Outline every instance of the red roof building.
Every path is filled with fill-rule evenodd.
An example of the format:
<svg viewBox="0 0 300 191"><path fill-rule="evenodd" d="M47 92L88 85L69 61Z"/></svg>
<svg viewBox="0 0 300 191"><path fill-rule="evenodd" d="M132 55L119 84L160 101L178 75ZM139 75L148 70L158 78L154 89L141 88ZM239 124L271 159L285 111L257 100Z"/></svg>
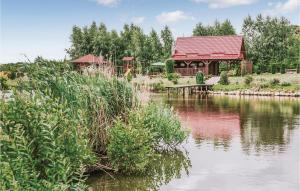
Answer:
<svg viewBox="0 0 300 191"><path fill-rule="evenodd" d="M107 61L101 56L98 57L91 54L90 54L83 56L72 61L70 62L74 64L75 68L79 71L85 68L90 66L94 66L99 69L108 69L113 72L113 68L112 63L111 63Z"/></svg>
<svg viewBox="0 0 300 191"><path fill-rule="evenodd" d="M102 56L100 56L98 57L91 54L87 54L89 55L86 55L72 61L71 62L75 64L82 64L86 65L95 64L105 64L107 63Z"/></svg>
<svg viewBox="0 0 300 191"><path fill-rule="evenodd" d="M202 71L205 74L219 75L219 66L220 62L230 64L242 61L246 58L243 36L232 35L234 36L205 36L185 37L181 37L177 38L174 50L171 58L175 61L175 67L174 65L175 72L181 73L183 75L195 75L198 71Z"/></svg>

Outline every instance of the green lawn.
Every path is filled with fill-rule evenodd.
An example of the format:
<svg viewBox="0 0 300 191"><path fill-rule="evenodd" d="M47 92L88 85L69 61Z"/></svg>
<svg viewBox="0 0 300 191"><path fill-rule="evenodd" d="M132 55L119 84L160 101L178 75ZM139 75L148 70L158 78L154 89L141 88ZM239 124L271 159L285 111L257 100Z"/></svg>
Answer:
<svg viewBox="0 0 300 191"><path fill-rule="evenodd" d="M219 91L228 91L245 90L250 89L248 90L263 91L283 91L300 92L300 74L262 74L258 75L256 74L252 74L253 80L248 86L244 82L245 76L235 77L229 77L230 85L222 85L218 84L214 86L214 90ZM155 85L160 84L160 87L169 86L174 85L174 83L166 78L162 76L156 77L151 78L147 76L139 76L133 79L132 82L140 85L151 86ZM177 84L181 85L188 84L196 84L196 79L194 75L190 77L180 77ZM277 84L271 84L272 79L278 79L279 83Z"/></svg>

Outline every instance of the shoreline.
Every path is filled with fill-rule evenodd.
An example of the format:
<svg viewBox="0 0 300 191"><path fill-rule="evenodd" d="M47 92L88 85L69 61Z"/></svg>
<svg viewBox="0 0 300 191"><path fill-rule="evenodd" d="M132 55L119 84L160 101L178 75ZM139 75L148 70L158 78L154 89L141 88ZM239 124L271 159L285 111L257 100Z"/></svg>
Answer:
<svg viewBox="0 0 300 191"><path fill-rule="evenodd" d="M278 91L274 92L270 91L256 91L246 90L244 91L208 91L208 94L219 95L231 95L248 96L260 96L277 97L300 97L300 92L282 92Z"/></svg>

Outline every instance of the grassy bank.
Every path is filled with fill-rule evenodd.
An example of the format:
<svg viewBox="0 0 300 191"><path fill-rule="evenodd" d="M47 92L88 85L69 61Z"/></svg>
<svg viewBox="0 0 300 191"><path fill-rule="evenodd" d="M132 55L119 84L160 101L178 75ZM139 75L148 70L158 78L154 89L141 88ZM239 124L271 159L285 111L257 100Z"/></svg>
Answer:
<svg viewBox="0 0 300 191"><path fill-rule="evenodd" d="M213 88L214 91L233 91L242 90L263 91L285 92L299 92L300 90L300 74L265 74L257 75L253 74L255 75L240 77L229 77L229 84L227 85L216 84ZM249 79L247 84L246 79L247 78L249 78L250 76L250 81Z"/></svg>
<svg viewBox="0 0 300 191"><path fill-rule="evenodd" d="M0 101L1 110L0 147L0 180L1 190L87 190L85 183L85 173L90 169L99 170L108 169L124 173L142 173L146 172L157 151L167 148L172 150L185 139L185 134L181 129L177 116L168 107L150 104L141 106L135 95L135 92L127 81L101 75L85 76L73 71L67 63L39 59L34 63L27 66L26 80L20 80L14 87L14 99L6 102Z"/></svg>
<svg viewBox="0 0 300 191"><path fill-rule="evenodd" d="M265 91L288 92L300 92L300 74L262 74L258 75L254 74L250 76L252 79L250 83L245 83L245 76L235 77L228 77L230 83L227 85L216 84L214 87L214 91L231 91L242 90ZM161 76L152 78L139 76L131 81L138 86L143 86L150 87L154 91L164 91L166 86L171 86L175 83L171 81L166 78L167 77ZM176 84L182 85L191 84L196 84L196 79L194 75L189 77L179 77Z"/></svg>

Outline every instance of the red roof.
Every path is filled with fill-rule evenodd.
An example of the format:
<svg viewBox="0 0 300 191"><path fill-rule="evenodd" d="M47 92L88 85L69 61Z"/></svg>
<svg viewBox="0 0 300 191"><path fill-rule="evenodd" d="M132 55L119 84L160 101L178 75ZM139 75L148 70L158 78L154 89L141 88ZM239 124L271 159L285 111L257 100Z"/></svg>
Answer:
<svg viewBox="0 0 300 191"><path fill-rule="evenodd" d="M72 61L70 62L75 63L89 63L93 64L94 63L99 64L107 62L103 60L105 59L101 56L98 57L91 54L87 54L89 55L86 55Z"/></svg>
<svg viewBox="0 0 300 191"><path fill-rule="evenodd" d="M177 38L174 51L172 57L173 60L223 60L240 59L238 60L244 59L244 48L243 37L235 35L233 36L205 36L185 37L181 37Z"/></svg>
<svg viewBox="0 0 300 191"><path fill-rule="evenodd" d="M134 60L134 57L123 57L122 60L125 61L130 61Z"/></svg>

